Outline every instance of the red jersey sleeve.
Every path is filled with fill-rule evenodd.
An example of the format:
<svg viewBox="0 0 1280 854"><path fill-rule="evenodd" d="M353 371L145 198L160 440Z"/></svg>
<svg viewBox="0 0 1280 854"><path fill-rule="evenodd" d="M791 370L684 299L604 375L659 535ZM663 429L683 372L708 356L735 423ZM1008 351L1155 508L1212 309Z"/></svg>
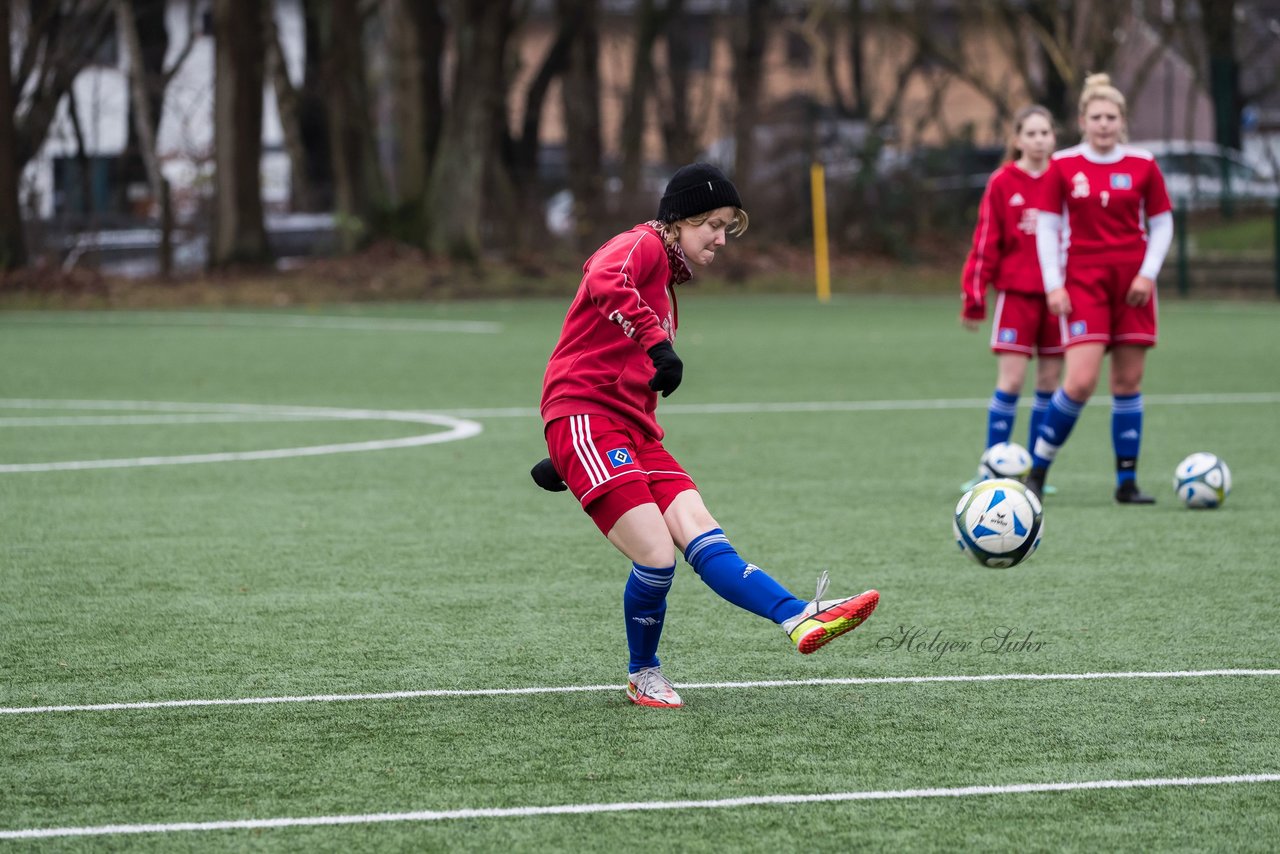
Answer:
<svg viewBox="0 0 1280 854"><path fill-rule="evenodd" d="M1154 159L1153 159L1144 197L1144 205L1145 213L1148 218L1173 210L1163 175Z"/></svg>
<svg viewBox="0 0 1280 854"><path fill-rule="evenodd" d="M1000 195L997 179L1001 172L996 172L989 180L980 203L973 241L962 275L962 317L974 320L983 320L985 316L985 295L988 284L994 282L998 276L1001 254L1001 236L1002 224L996 199Z"/></svg>
<svg viewBox="0 0 1280 854"><path fill-rule="evenodd" d="M590 258L585 266L583 284L592 303L607 320L618 325L624 334L635 341L645 350L668 339L668 333L662 326L659 316L642 297L641 291L661 287L664 293L670 277L670 267L665 247L659 237L648 231L632 231L606 244Z"/></svg>

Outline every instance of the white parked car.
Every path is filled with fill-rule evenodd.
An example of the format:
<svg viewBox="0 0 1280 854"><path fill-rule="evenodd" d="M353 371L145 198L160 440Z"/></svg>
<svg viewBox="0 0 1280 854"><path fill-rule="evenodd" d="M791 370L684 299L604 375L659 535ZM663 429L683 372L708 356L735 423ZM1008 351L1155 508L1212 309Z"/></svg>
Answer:
<svg viewBox="0 0 1280 854"><path fill-rule="evenodd" d="M1211 142L1178 140L1168 141L1133 141L1132 146L1152 152L1165 178L1169 195L1175 206L1183 205L1193 209L1212 207L1222 204L1226 177L1226 190L1233 201L1259 201L1280 199L1280 183L1266 177L1244 160L1239 152Z"/></svg>

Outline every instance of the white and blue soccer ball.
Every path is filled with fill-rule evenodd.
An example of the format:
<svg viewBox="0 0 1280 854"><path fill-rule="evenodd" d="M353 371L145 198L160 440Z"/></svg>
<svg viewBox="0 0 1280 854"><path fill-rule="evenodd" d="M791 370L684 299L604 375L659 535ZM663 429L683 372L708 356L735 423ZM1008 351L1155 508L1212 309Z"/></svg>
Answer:
<svg viewBox="0 0 1280 854"><path fill-rule="evenodd" d="M1231 472L1226 463L1217 455L1207 452L1197 452L1186 457L1176 466L1173 481L1174 488L1180 500L1189 508L1203 509L1220 507L1230 492L1232 484Z"/></svg>
<svg viewBox="0 0 1280 854"><path fill-rule="evenodd" d="M980 483L964 495L956 506L953 521L953 531L958 547L983 567L1006 568L1015 566L1033 554L1039 545L1043 529L1042 503L1020 481L1009 479L991 479Z"/></svg>
<svg viewBox="0 0 1280 854"><path fill-rule="evenodd" d="M984 451L979 463L979 472L984 480L1005 478L1024 481L1032 467L1032 456L1024 446L1013 442L1001 442L991 446Z"/></svg>

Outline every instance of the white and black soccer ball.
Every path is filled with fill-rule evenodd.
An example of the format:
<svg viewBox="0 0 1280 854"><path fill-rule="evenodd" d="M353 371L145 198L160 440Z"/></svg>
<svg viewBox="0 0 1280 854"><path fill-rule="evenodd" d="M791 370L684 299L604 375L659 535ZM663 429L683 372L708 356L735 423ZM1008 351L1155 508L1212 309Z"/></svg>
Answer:
<svg viewBox="0 0 1280 854"><path fill-rule="evenodd" d="M1027 449L1021 445L1013 442L1001 442L991 446L984 451L979 463L979 472L984 480L1006 478L1024 481L1032 468L1032 458Z"/></svg>
<svg viewBox="0 0 1280 854"><path fill-rule="evenodd" d="M1030 556L1039 546L1043 529L1042 503L1021 482L1011 479L992 479L980 483L962 497L956 506L953 521L953 531L959 548L982 566L993 568L1007 568L1015 566Z"/></svg>
<svg viewBox="0 0 1280 854"><path fill-rule="evenodd" d="M1207 452L1197 452L1186 457L1176 466L1173 481L1174 488L1180 500L1189 508L1203 509L1220 507L1230 492L1232 484L1231 472L1226 463L1217 455Z"/></svg>

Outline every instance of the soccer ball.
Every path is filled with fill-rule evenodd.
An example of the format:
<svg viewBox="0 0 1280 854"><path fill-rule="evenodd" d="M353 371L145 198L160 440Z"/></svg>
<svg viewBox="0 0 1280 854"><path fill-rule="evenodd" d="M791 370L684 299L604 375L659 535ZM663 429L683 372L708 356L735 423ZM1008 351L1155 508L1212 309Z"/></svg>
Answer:
<svg viewBox="0 0 1280 854"><path fill-rule="evenodd" d="M993 445L984 452L979 462L979 471L984 480L1006 478L1024 481L1032 466L1031 454L1023 446L1012 442L1001 442Z"/></svg>
<svg viewBox="0 0 1280 854"><path fill-rule="evenodd" d="M1016 565L1031 555L1039 545L1043 528L1043 516L1040 501L1021 482L1011 479L993 479L981 482L962 497L956 507L953 522L953 531L958 547L981 565L992 568L1008 568Z"/></svg>
<svg viewBox="0 0 1280 854"><path fill-rule="evenodd" d="M1183 459L1175 468L1173 483L1176 493L1186 506L1192 508L1215 508L1221 505L1230 492L1232 483L1230 470L1225 462L1214 454L1206 452L1196 452Z"/></svg>

